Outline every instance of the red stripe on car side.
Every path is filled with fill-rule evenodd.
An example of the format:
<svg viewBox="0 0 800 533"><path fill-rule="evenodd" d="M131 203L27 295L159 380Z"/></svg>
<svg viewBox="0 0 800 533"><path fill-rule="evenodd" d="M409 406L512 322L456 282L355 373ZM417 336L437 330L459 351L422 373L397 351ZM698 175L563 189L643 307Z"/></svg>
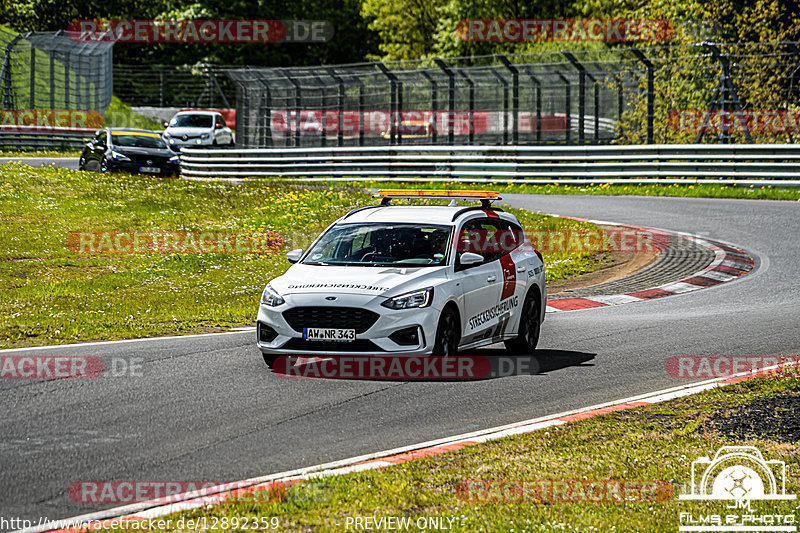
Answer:
<svg viewBox="0 0 800 533"><path fill-rule="evenodd" d="M509 253L500 258L500 261L503 273L503 286L501 296L501 301L514 295L516 284L516 266Z"/></svg>

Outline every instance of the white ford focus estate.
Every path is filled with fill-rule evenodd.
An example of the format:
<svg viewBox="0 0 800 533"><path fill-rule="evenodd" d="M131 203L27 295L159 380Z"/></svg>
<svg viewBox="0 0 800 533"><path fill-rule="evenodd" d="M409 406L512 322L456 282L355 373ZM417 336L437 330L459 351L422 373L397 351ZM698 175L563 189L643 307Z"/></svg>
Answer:
<svg viewBox="0 0 800 533"><path fill-rule="evenodd" d="M504 341L510 351L532 353L538 341L546 301L545 272L541 254L532 248L517 218L490 205L500 197L497 192L473 191L393 190L379 192L380 204L356 209L330 225L306 251L294 250L286 255L293 265L283 275L271 280L262 293L257 320L257 344L269 363L278 355L339 355L370 354L453 356L460 350ZM439 198L452 200L448 206L412 205L391 205L391 198ZM457 207L454 200L481 200L481 206Z"/></svg>

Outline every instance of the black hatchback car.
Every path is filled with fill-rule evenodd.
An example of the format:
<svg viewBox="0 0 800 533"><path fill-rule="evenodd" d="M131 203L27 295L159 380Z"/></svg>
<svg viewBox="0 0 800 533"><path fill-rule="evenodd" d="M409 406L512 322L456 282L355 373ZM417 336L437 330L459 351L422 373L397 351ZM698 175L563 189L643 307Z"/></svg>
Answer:
<svg viewBox="0 0 800 533"><path fill-rule="evenodd" d="M161 137L160 132L136 129L105 128L97 131L95 135L85 146L80 157L79 166L80 170L87 170L102 172L122 171L132 173L140 173L162 175L174 175L179 173L179 156L168 147Z"/></svg>

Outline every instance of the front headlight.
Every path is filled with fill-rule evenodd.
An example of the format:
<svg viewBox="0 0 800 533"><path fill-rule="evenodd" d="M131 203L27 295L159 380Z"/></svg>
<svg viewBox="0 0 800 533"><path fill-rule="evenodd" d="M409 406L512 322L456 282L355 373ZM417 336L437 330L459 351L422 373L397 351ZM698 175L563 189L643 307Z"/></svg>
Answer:
<svg viewBox="0 0 800 533"><path fill-rule="evenodd" d="M204 141L205 140L209 139L211 135L210 133L205 133L207 134L202 134L201 137Z"/></svg>
<svg viewBox="0 0 800 533"><path fill-rule="evenodd" d="M262 294L261 299L261 303L271 307L275 307L283 304L286 301L268 284L265 288Z"/></svg>
<svg viewBox="0 0 800 533"><path fill-rule="evenodd" d="M112 158L117 161L131 161L130 158L125 155L121 153L116 151L112 151L111 154L112 154Z"/></svg>
<svg viewBox="0 0 800 533"><path fill-rule="evenodd" d="M392 309L398 309L421 308L429 306L433 299L433 287L430 287L410 292L389 299L380 304L383 306Z"/></svg>

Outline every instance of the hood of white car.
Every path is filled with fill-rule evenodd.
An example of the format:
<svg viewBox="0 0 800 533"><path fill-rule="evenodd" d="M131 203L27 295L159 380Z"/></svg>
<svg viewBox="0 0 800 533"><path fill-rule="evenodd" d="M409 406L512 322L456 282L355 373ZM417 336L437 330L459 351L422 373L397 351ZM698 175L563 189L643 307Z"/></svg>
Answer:
<svg viewBox="0 0 800 533"><path fill-rule="evenodd" d="M334 294L338 293L394 296L403 292L427 286L431 286L446 278L447 266L396 268L398 267L382 267L326 266L295 264L283 275L270 281L270 285L281 295L304 293L321 293Z"/></svg>

